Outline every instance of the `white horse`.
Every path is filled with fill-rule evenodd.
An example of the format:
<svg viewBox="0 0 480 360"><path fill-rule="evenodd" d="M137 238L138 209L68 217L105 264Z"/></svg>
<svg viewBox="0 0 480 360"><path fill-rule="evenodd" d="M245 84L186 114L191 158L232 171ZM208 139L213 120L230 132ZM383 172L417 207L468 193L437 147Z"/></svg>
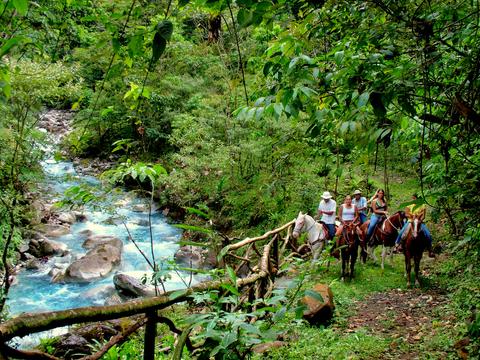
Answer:
<svg viewBox="0 0 480 360"><path fill-rule="evenodd" d="M308 243L312 251L313 261L316 261L319 255L324 248L327 236L327 233L323 225L317 222L308 214L304 214L300 211L295 221L295 225L292 236L296 239L299 237L300 233L305 232L307 233Z"/></svg>

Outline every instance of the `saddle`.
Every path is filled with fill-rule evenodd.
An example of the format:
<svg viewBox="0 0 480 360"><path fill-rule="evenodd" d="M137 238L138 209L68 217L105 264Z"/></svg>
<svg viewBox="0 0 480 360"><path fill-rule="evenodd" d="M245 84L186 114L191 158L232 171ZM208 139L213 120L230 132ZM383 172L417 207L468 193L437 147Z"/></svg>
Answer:
<svg viewBox="0 0 480 360"><path fill-rule="evenodd" d="M381 216L379 220L375 226L374 231L373 229L373 234L374 236L377 229L382 233L385 233L383 226L387 218L386 216Z"/></svg>
<svg viewBox="0 0 480 360"><path fill-rule="evenodd" d="M323 240L327 240L328 238L328 229L326 225L326 224L321 221L317 222L321 225L324 236L325 234L324 238L321 238L319 233L319 236L314 242L309 245L312 246Z"/></svg>

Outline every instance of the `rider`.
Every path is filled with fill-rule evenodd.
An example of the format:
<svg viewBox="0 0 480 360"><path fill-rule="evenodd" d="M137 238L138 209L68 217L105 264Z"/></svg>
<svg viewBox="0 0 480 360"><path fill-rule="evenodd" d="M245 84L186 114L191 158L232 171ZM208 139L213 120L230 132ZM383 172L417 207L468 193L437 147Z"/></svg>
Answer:
<svg viewBox="0 0 480 360"><path fill-rule="evenodd" d="M340 219L341 223L336 232L335 236L340 236L343 230L343 226L353 223L354 224L358 224L359 213L357 207L352 203L352 199L350 195L346 195L344 203L339 208L339 213L338 218Z"/></svg>
<svg viewBox="0 0 480 360"><path fill-rule="evenodd" d="M321 221L327 226L329 235L329 239L333 239L335 232L335 224L336 202L332 198L331 194L326 190L322 195L322 199L319 204L318 209L318 216L321 216Z"/></svg>
<svg viewBox="0 0 480 360"><path fill-rule="evenodd" d="M354 195L354 199L352 200L352 204L357 208L359 216L359 220L360 224L363 224L367 219L366 210L367 212L367 202L366 198L361 196L361 191L359 190L355 190L353 194Z"/></svg>
<svg viewBox="0 0 480 360"><path fill-rule="evenodd" d="M395 251L402 252L403 250L401 242L404 233L408 227L416 218L420 221L421 225L421 229L424 233L426 240L427 238L428 244L427 249L429 253L429 257L435 257L435 256L432 250L432 237L430 232L423 221L426 216L426 208L425 204L418 205L412 204L407 206L405 210L405 214L408 220L404 225L398 235L395 244ZM412 194L412 200L417 200L417 194Z"/></svg>
<svg viewBox="0 0 480 360"><path fill-rule="evenodd" d="M386 217L388 213L387 212L387 205L386 201L384 197L384 189L378 189L371 204L373 212L370 219L370 223L368 227L366 239L366 243L368 243L372 235L377 224L381 219L382 217Z"/></svg>

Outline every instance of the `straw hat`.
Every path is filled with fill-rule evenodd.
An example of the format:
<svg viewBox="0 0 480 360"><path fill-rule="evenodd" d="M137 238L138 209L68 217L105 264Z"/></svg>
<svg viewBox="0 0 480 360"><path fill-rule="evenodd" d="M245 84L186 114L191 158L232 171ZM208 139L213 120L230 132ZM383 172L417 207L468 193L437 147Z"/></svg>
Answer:
<svg viewBox="0 0 480 360"><path fill-rule="evenodd" d="M353 193L353 195L357 195L357 194L361 195L361 191L357 189L357 191L356 189Z"/></svg>
<svg viewBox="0 0 480 360"><path fill-rule="evenodd" d="M332 198L332 195L327 191L325 191L322 195L321 197L324 199L328 199Z"/></svg>

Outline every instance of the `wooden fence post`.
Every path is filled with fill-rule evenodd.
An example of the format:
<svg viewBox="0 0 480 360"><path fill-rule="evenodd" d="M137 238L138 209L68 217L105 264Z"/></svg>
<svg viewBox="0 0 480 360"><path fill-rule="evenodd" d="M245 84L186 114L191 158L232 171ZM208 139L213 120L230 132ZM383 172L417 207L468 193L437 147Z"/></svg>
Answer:
<svg viewBox="0 0 480 360"><path fill-rule="evenodd" d="M155 356L155 340L157 333L157 311L151 311L146 313L147 321L145 329L144 346L144 360L154 360Z"/></svg>
<svg viewBox="0 0 480 360"><path fill-rule="evenodd" d="M274 265L276 269L277 273L279 270L279 236L277 233L274 238L273 247L273 255Z"/></svg>

